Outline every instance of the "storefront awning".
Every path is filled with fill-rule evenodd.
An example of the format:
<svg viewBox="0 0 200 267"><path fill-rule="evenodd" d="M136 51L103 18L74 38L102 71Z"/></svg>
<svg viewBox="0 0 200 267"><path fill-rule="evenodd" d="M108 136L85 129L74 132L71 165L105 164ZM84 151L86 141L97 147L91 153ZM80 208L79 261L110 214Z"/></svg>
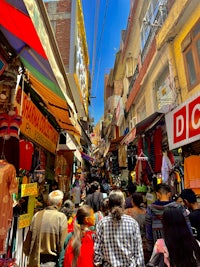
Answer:
<svg viewBox="0 0 200 267"><path fill-rule="evenodd" d="M154 127L155 124L159 122L162 117L164 117L164 113L156 112L154 113L148 117L146 118L142 121L136 124L135 129L136 127L136 135L140 135Z"/></svg>
<svg viewBox="0 0 200 267"><path fill-rule="evenodd" d="M125 137L121 140L120 144L124 145L128 145L129 143L133 142L137 135L140 135L154 127L160 120L163 116L164 118L164 113L158 112L153 113L153 114L146 118L142 121L136 124L134 128L129 132L125 135Z"/></svg>
<svg viewBox="0 0 200 267"><path fill-rule="evenodd" d="M57 122L61 129L66 130L72 134L80 137L79 132L77 129L78 125L75 128L71 121L69 117L69 108L65 100L61 98L56 94L52 92L50 94L48 89L49 88L43 84L45 83L40 82L38 76L38 79L36 78L31 74L30 73L29 77L31 84L32 87L38 94L43 100L48 110L55 118Z"/></svg>
<svg viewBox="0 0 200 267"><path fill-rule="evenodd" d="M118 149L118 146L123 138L124 138L124 134L123 136L118 137L112 140L111 141L110 146L108 152L111 152Z"/></svg>
<svg viewBox="0 0 200 267"><path fill-rule="evenodd" d="M61 115L59 123L63 129L70 130L76 133L79 131L71 124L77 121L76 112L73 104L67 93L68 87L66 75L64 71L64 68L60 62L62 62L54 38L52 38L53 34L47 26L47 16L45 12L41 12L40 8L44 6L42 0L35 1L31 0L18 1L16 0L0 0L0 30L7 40L9 44L14 50L27 70L31 73L31 77L33 84L39 85L37 88L41 97L47 98L46 102L50 102L57 106L61 105L61 109L58 111L55 107L49 106L48 109L52 111L52 115L58 119ZM67 109L68 111L66 112L61 111L62 108ZM51 97L52 94L52 101L49 101L48 96ZM72 117L70 119L69 115L69 108ZM33 87L36 91L36 86Z"/></svg>
<svg viewBox="0 0 200 267"><path fill-rule="evenodd" d="M129 131L121 141L120 144L123 145L127 145L133 141L135 139L136 135L136 128L133 128L130 132Z"/></svg>

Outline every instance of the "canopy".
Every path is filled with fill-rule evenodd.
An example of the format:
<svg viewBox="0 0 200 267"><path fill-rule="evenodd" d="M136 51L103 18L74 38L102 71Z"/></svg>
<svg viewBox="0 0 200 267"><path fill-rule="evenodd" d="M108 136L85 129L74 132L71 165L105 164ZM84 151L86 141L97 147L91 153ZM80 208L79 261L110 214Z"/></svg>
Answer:
<svg viewBox="0 0 200 267"><path fill-rule="evenodd" d="M77 128L73 125L72 121L76 122L76 112L73 103L67 93L67 80L66 75L61 66L61 61L55 40L52 41L52 34L48 30L37 4L41 5L42 1L24 0L0 0L0 29L10 45L13 48L25 67L30 73L30 79L34 90L43 98L44 102L48 104L48 109L56 119L61 128L78 134L79 132ZM74 116L71 121L69 114ZM72 111L70 114L68 110ZM51 40L49 36L49 35L51 35ZM43 16L45 16L44 11Z"/></svg>

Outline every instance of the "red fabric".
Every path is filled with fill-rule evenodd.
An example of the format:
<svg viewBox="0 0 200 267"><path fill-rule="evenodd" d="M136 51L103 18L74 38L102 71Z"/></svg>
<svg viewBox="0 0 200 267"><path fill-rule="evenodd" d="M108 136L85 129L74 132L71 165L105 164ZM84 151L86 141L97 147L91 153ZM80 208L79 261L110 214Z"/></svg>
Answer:
<svg viewBox="0 0 200 267"><path fill-rule="evenodd" d="M31 170L32 162L32 158L34 150L34 146L33 143L30 142L26 140L22 139L19 143L20 147L20 168L23 169L30 171Z"/></svg>
<svg viewBox="0 0 200 267"><path fill-rule="evenodd" d="M154 142L153 140L154 144L154 151L155 161L155 165L154 169L155 173L161 172L162 160L162 130L161 128L157 128L154 133Z"/></svg>
<svg viewBox="0 0 200 267"><path fill-rule="evenodd" d="M69 219L68 222L68 233L73 232L74 228L74 224L76 220L76 216L75 215L71 221Z"/></svg>
<svg viewBox="0 0 200 267"><path fill-rule="evenodd" d="M16 36L26 43L27 45L31 47L39 53L42 57L47 58L36 31L32 22L30 18L26 15L12 6L4 0L0 0L0 24L9 31Z"/></svg>
<svg viewBox="0 0 200 267"><path fill-rule="evenodd" d="M93 237L94 233L93 231L87 231L83 237L81 242L82 244L80 249L80 253L77 262L77 267L94 267L93 261L94 253L94 241L92 235ZM71 247L72 237L69 241L69 242L65 251L64 262L64 267L70 267L72 266L73 254L72 245Z"/></svg>

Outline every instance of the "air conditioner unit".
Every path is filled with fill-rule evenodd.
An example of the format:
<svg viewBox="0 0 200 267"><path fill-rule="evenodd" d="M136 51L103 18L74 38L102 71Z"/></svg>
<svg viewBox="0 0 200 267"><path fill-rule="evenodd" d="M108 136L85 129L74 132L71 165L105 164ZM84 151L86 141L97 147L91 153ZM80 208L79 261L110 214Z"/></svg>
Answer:
<svg viewBox="0 0 200 267"><path fill-rule="evenodd" d="M129 122L129 128L132 129L134 128L137 122L136 117L132 117L130 121Z"/></svg>

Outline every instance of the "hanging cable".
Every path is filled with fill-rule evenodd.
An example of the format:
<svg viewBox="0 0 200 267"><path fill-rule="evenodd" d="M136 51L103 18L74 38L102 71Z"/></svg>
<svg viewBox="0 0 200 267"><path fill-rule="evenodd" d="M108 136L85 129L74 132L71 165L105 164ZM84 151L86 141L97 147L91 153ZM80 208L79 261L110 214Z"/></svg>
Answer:
<svg viewBox="0 0 200 267"><path fill-rule="evenodd" d="M95 32L94 37L95 39L93 47L93 56L92 63L91 80L91 86L93 89L93 84L94 74L96 67L97 59L99 55L100 50L102 42L102 39L104 31L107 15L109 0L107 0L106 3L106 5L104 13L103 22L101 31L97 49L95 49L96 47L97 32L98 26L98 13L97 15L95 11ZM96 77L96 81L95 92L92 94L96 95L97 88L99 76L101 61L101 57L100 55L99 60L98 69ZM97 0L98 3L96 11L99 11L99 0ZM94 108L91 102L91 106L93 110ZM93 111L92 113L94 113Z"/></svg>

